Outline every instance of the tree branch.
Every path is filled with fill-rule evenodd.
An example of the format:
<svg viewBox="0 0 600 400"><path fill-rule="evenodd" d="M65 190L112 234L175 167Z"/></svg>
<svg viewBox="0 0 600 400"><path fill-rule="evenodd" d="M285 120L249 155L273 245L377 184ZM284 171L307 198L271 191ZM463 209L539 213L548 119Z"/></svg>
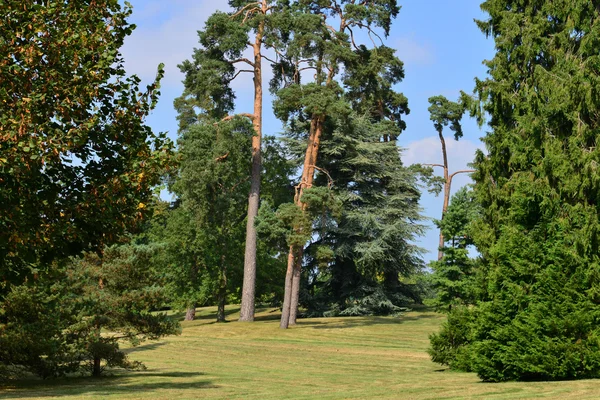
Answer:
<svg viewBox="0 0 600 400"><path fill-rule="evenodd" d="M255 117L254 114L246 113L240 113L238 114L230 115L223 118L220 122L223 122L231 120L237 116L240 116L249 118L250 120L254 120Z"/></svg>
<svg viewBox="0 0 600 400"><path fill-rule="evenodd" d="M231 80L233 81L240 73L245 72L254 73L254 71L252 70L240 70L236 72L236 73Z"/></svg>
<svg viewBox="0 0 600 400"><path fill-rule="evenodd" d="M256 65L248 59L246 58L240 58L232 61L229 61L230 64L236 64L234 63L244 62L253 67Z"/></svg>
<svg viewBox="0 0 600 400"><path fill-rule="evenodd" d="M257 9L259 8L255 6L259 6L262 4L259 2L253 2L255 3L250 3L246 5L235 13L229 17L233 19L242 13L246 10L246 8L253 6L257 8Z"/></svg>
<svg viewBox="0 0 600 400"><path fill-rule="evenodd" d="M215 162L220 162L224 160L229 156L229 152L228 152L223 155L216 158L215 157Z"/></svg>
<svg viewBox="0 0 600 400"><path fill-rule="evenodd" d="M274 64L278 63L277 62L262 54L261 53L261 57L265 59Z"/></svg>
<svg viewBox="0 0 600 400"><path fill-rule="evenodd" d="M474 170L460 170L453 173L449 176L449 179L452 179L455 175L463 173L470 173L477 172Z"/></svg>
<svg viewBox="0 0 600 400"><path fill-rule="evenodd" d="M330 188L333 186L333 182L334 182L328 171L322 168L312 165L313 168L325 174L328 178L328 188Z"/></svg>
<svg viewBox="0 0 600 400"><path fill-rule="evenodd" d="M444 165L440 164L420 164L423 166L438 167L445 168Z"/></svg>

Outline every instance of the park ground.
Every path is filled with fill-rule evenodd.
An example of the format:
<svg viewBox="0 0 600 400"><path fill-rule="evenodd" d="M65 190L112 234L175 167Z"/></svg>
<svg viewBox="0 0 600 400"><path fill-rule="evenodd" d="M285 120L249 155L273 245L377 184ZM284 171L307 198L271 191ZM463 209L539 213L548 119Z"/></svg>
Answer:
<svg viewBox="0 0 600 400"><path fill-rule="evenodd" d="M412 311L396 317L318 318L300 320L298 326L287 330L279 330L278 309L260 309L255 323L214 323L214 308L199 309L197 321L183 322L183 334L154 342L147 342L129 351L131 359L142 361L147 367L147 371L129 372L114 371L99 379L77 377L48 381L32 380L0 387L0 399L265 399L527 399L531 398L558 399L600 399L600 381L590 380L559 382L514 382L498 384L482 383L475 374L453 372L431 362L427 353L429 333L437 331L445 316L428 311ZM228 319L236 322L238 307L230 307L228 311Z"/></svg>

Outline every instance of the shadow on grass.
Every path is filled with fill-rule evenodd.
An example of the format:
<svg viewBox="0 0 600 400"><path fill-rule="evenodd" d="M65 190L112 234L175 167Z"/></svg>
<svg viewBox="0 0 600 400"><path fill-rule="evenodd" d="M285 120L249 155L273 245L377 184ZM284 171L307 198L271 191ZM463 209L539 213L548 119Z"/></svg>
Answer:
<svg viewBox="0 0 600 400"><path fill-rule="evenodd" d="M162 341L160 342L152 342L121 350L126 354L129 354L141 351L153 350L159 347L166 345L166 342Z"/></svg>
<svg viewBox="0 0 600 400"><path fill-rule="evenodd" d="M298 319L298 325L301 326L310 327L314 329L339 329L355 327L365 327L379 325L393 325L411 321L417 321L423 319L439 318L439 316L432 314L426 314L411 315L409 316L403 315L399 317L379 317L375 316L371 317L336 317L335 319L323 318L307 320Z"/></svg>
<svg viewBox="0 0 600 400"><path fill-rule="evenodd" d="M210 313L205 313L201 311L203 313L198 313L198 309L194 321L198 321L215 320L216 322L216 308L215 311ZM171 318L183 322L185 317L186 312L176 312L171 315ZM229 316L233 314L239 313L240 309L238 306L234 308L225 310L225 317Z"/></svg>
<svg viewBox="0 0 600 400"><path fill-rule="evenodd" d="M197 379L204 374L195 372L185 372L167 371L163 372L154 371L129 373L112 376L105 376L97 378L85 377L74 377L43 381L37 380L18 381L8 385L0 386L0 399L24 399L34 397L62 397L90 395L94 395L103 397L113 395L124 395L129 393L143 396L145 392L151 392L157 390L187 390L212 389L220 387L205 379ZM172 382L172 378L187 378L182 382ZM144 378L153 378L151 382L143 383Z"/></svg>

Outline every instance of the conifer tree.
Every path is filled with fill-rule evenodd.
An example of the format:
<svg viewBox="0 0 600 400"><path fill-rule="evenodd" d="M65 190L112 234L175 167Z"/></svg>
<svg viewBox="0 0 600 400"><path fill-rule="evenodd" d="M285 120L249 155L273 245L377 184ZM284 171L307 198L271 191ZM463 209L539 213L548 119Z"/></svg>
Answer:
<svg viewBox="0 0 600 400"><path fill-rule="evenodd" d="M464 187L454 194L442 220L434 221L444 236L443 258L430 264L433 271L431 278L432 285L436 292L436 306L442 309L452 310L452 305L464 305L473 304L474 300L475 268L475 260L469 257L469 247L473 247L473 222L477 218L479 210L474 200L472 191Z"/></svg>
<svg viewBox="0 0 600 400"><path fill-rule="evenodd" d="M195 49L192 59L184 61L179 67L185 75L185 91L175 102L181 132L198 121L199 115L195 109L200 109L202 113L218 119L227 119L232 117L229 113L234 110L235 95L230 83L240 75L248 73L252 76L254 88L253 111L239 114L253 122L254 134L251 140L252 156L252 170L247 212L244 266L244 279L240 320L245 321L253 321L254 312L256 277L256 256L257 242L255 220L259 208L261 161L263 90L262 78L263 74L263 59L271 60L265 52L269 49L276 49L281 38L280 28L288 25L285 2L266 0L256 1L230 0L229 4L233 11L226 13L219 11L210 16L205 24L205 29L199 32L200 49ZM251 60L243 55L246 50L253 51Z"/></svg>
<svg viewBox="0 0 600 400"><path fill-rule="evenodd" d="M178 142L181 160L177 178L171 188L181 202L182 212L189 217L189 226L183 233L186 246L185 252L189 254L188 260L184 260L184 264L189 262L189 272L204 276L203 287L208 285L210 294L216 293L215 299L218 307L217 322L225 321L225 306L227 295L231 288L236 286L232 277L241 275L238 266L242 265L243 233L241 222L245 219L244 199L249 185L251 156L250 147L243 145L252 135L253 127L241 117L236 117L228 121L213 123L209 119L191 126L182 134Z"/></svg>
<svg viewBox="0 0 600 400"><path fill-rule="evenodd" d="M339 3L335 1L318 2L306 1L298 2L294 10L300 16L293 21L291 39L286 42L285 59L288 69L283 68L282 81L286 75L291 78L291 82L278 93L275 110L278 117L291 124L292 128L305 134L306 145L301 176L294 199L294 204L304 212L308 206L303 199L304 192L313 187L322 138L332 116L348 114L351 108L349 103L343 97L343 88L340 75L342 68L360 56L360 49L356 43L355 31L362 30L373 40L381 40L376 30L380 29L386 37L389 33L392 18L400 11L395 0L389 0L357 3L353 1ZM289 248L282 317L280 326L285 329L291 324L295 324L299 296L301 271L304 252L304 243L293 243ZM300 81L304 70L314 71L314 81L304 84ZM301 223L294 229L310 238L310 232L303 231Z"/></svg>
<svg viewBox="0 0 600 400"><path fill-rule="evenodd" d="M550 380L600 377L600 339L597 328L600 317L599 219L600 175L597 169L600 153L596 143L600 126L598 118L600 80L598 76L598 36L600 13L596 3L588 0L559 1L541 0L487 0L481 6L490 19L478 23L483 32L495 40L497 54L488 62L489 78L477 82L478 93L489 116L490 132L483 138L489 154L478 153L476 157L475 193L482 206L482 219L476 230L475 242L483 258L482 273L486 278L481 297L465 323L452 323L442 332L466 330L465 340L460 342L457 364L476 371L486 381L523 380Z"/></svg>
<svg viewBox="0 0 600 400"><path fill-rule="evenodd" d="M420 249L412 243L425 232L419 206L420 192L417 184L418 174L402 165L399 148L395 139L401 131L398 124L374 123L372 115L360 116L353 113L340 121L330 137L323 141L322 165L329 173L334 184L333 191L341 204L330 229L322 234L317 223L314 236L318 237L306 252L316 254L311 270L316 277L310 285L320 287L311 302L313 307L331 314L353 315L391 314L399 312L403 306L418 299L412 288L402 283L401 279L417 273L424 267ZM323 247L330 251L331 259L325 264L322 259Z"/></svg>
<svg viewBox="0 0 600 400"><path fill-rule="evenodd" d="M448 100L443 96L436 96L429 98L430 108L429 106L430 117L439 136L441 146L443 163L441 164L424 164L427 166L443 168L443 202L441 219L443 220L449 205L452 181L455 176L462 173L471 173L475 171L470 169L464 170L459 170L451 173L449 167L447 151L445 139L443 133L444 126L450 125L450 129L454 132L454 136L455 140L459 140L463 136L462 127L460 122L466 109L466 100L464 94L460 102L453 102ZM444 241L445 243L443 229L440 229L438 249L438 261L442 259L443 255Z"/></svg>

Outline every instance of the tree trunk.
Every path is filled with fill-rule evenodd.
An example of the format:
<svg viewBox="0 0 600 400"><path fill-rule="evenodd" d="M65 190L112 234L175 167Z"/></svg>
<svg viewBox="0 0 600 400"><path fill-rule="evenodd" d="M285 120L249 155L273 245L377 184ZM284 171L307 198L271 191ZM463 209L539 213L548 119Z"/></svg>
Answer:
<svg viewBox="0 0 600 400"><path fill-rule="evenodd" d="M185 321L192 321L195 319L196 309L196 305L194 304L192 305L191 305L187 308L185 317Z"/></svg>
<svg viewBox="0 0 600 400"><path fill-rule="evenodd" d="M293 274L294 268L294 252L295 250L293 246L290 246L288 256L286 275L284 289L284 298L282 308L282 314L280 324L280 329L287 329L289 324L290 311L290 307L292 294Z"/></svg>
<svg viewBox="0 0 600 400"><path fill-rule="evenodd" d="M294 264L293 277L291 291L292 289L290 308L289 325L296 325L297 314L298 310L299 298L300 287L301 275L301 256ZM303 253L303 251L300 252Z"/></svg>
<svg viewBox="0 0 600 400"><path fill-rule="evenodd" d="M254 135L252 139L252 155L251 188L249 195L246 234L243 282L240 315L239 321L253 321L255 310L256 264L257 242L257 234L255 224L255 219L258 213L260 196L261 152L262 124L262 104L263 100L262 85L262 60L261 47L264 30L264 20L259 25L253 46L254 54L254 110L253 119ZM267 13L267 3L263 0L262 5L262 12Z"/></svg>
<svg viewBox="0 0 600 400"><path fill-rule="evenodd" d="M449 170L448 163L446 146L444 136L443 138L442 130L438 131L442 149L443 160L444 180L444 193L443 206L441 220L443 219L448 207L450 195L451 180L449 176ZM444 238L441 228L440 230L439 236L438 253L438 261L442 259L443 256Z"/></svg>
<svg viewBox="0 0 600 400"><path fill-rule="evenodd" d="M303 245L290 246L288 257L288 270L286 274L286 283L284 297L284 306L280 327L284 329L296 323L297 310L299 294L301 269L303 254ZM296 205L305 211L306 205L302 200L302 196L305 189L312 187L314 180L314 174L318 153L322 131L322 117L318 116L313 116L311 123L307 148L306 150L301 181L294 199ZM290 281L288 286L288 278Z"/></svg>
<svg viewBox="0 0 600 400"><path fill-rule="evenodd" d="M221 269L220 284L218 294L217 322L226 322L225 315L225 309L227 289L227 278L226 274L227 272L227 268L225 264L225 257L223 254L221 257Z"/></svg>
<svg viewBox="0 0 600 400"><path fill-rule="evenodd" d="M92 376L96 377L100 376L102 371L101 366L101 358L97 356L95 356L93 362Z"/></svg>

